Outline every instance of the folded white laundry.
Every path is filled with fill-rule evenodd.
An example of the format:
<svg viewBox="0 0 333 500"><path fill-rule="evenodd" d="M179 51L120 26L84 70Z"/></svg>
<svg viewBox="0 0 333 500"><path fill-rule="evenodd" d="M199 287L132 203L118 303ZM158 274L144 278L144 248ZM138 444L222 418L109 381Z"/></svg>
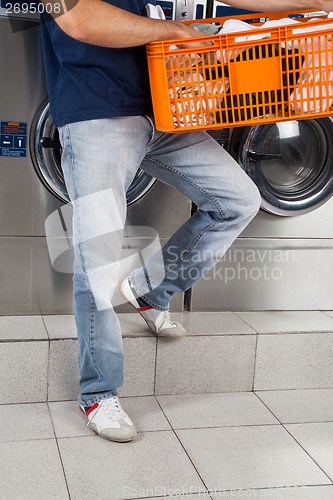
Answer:
<svg viewBox="0 0 333 500"><path fill-rule="evenodd" d="M196 84L176 88L176 97L173 88L169 89L170 98L172 103L173 121L175 128L181 127L206 126L213 125L216 121L216 112L209 112L209 110L216 110L220 107L221 97L225 90L226 83L225 80L219 80L212 82L204 82L203 78L200 74Z"/></svg>
<svg viewBox="0 0 333 500"><path fill-rule="evenodd" d="M281 43L281 48L286 48L294 54L296 50L303 55L303 70L300 75L299 79L290 95L290 108L298 114L326 112L333 104L333 50L332 37L329 33L322 36L305 38L300 38L288 43L288 47ZM269 20L261 25L260 29L274 28L279 26L298 25L303 27L293 29L293 34L297 35L302 34L312 33L320 31L333 31L333 24L324 24L321 26L310 26L295 19L287 18L276 20ZM231 33L246 31L250 34L239 37L235 37L235 42L254 41L271 37L269 33L251 35L251 31L257 27L236 19L231 19L226 21L219 32L219 34ZM241 48L231 51L226 50L217 52L217 59L225 65L231 60L235 60L242 52ZM328 13L328 19L333 18L333 13ZM318 18L308 20L308 24L317 20Z"/></svg>
<svg viewBox="0 0 333 500"><path fill-rule="evenodd" d="M206 104L202 96L202 89L197 84L204 79L199 69L193 69L193 67L200 68L201 58L198 54L185 54L187 53L168 57L165 62L168 76L169 93L174 124L176 128L180 127L202 125L203 123L208 124L208 118L204 115L196 113L206 109ZM151 18L165 20L164 13L160 6L156 6L148 3L146 6L147 15ZM176 45L170 47L171 50L178 50Z"/></svg>
<svg viewBox="0 0 333 500"><path fill-rule="evenodd" d="M156 19L166 20L164 12L161 6L159 5L154 5L149 3L147 4L146 5L146 9L147 15L149 18Z"/></svg>
<svg viewBox="0 0 333 500"><path fill-rule="evenodd" d="M327 111L333 104L333 52L332 37L322 36L304 39L300 41L299 48L302 53L306 55L302 73L293 93L290 95L290 105L292 110L299 114L310 113L322 113Z"/></svg>

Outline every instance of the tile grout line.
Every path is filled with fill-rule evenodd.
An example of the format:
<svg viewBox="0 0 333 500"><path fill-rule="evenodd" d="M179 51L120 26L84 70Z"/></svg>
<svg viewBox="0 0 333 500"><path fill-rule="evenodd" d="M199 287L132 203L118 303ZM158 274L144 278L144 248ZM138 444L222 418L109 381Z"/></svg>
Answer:
<svg viewBox="0 0 333 500"><path fill-rule="evenodd" d="M264 312L262 313L271 312L310 312L308 313L318 312L324 317L333 319L332 316L330 316L323 311L318 310L304 311L295 310L289 311L263 311L243 311L233 312L237 317L252 329L259 335L272 335L295 334L304 334L323 333L321 334L328 333L333 333L333 327L327 330L320 330L302 331L298 330L276 331L260 332L252 325L247 321L239 315L243 312L250 312L257 313Z"/></svg>
<svg viewBox="0 0 333 500"><path fill-rule="evenodd" d="M147 500L151 499L153 500L156 498L164 499L171 498L169 499L174 498L175 495L171 495L173 494L169 495L158 496L149 497L151 496L145 497L131 497L130 500ZM185 499L187 497L190 495L191 497L194 496L198 496L202 494L203 493L193 493L189 494L185 493L184 495L180 495L180 497ZM209 493L205 493L203 494L207 494ZM210 498L212 498L211 496Z"/></svg>
<svg viewBox="0 0 333 500"><path fill-rule="evenodd" d="M64 479L69 500L71 499L70 490L69 492L69 487L62 458L58 441L55 430L54 422L52 416L49 405L49 391L50 369L50 365L51 345L51 341L49 333L45 323L43 315L41 315L43 323L47 333L48 337L48 351L47 374L47 387L46 402L53 430L54 436L55 441L62 470Z"/></svg>
<svg viewBox="0 0 333 500"><path fill-rule="evenodd" d="M44 318L45 317L41 314L40 316L46 332L49 342L51 340L50 337L49 332L46 325Z"/></svg>
<svg viewBox="0 0 333 500"><path fill-rule="evenodd" d="M258 334L260 333L244 319L238 314L242 312L241 311L235 312L237 311L233 311L233 312L237 317L238 318L254 331L257 335Z"/></svg>
<svg viewBox="0 0 333 500"><path fill-rule="evenodd" d="M50 365L51 347L51 342L49 339L48 344L48 349L47 368L47 372L46 391L46 402L50 401L49 400L49 390L50 372Z"/></svg>
<svg viewBox="0 0 333 500"><path fill-rule="evenodd" d="M244 394L251 393L260 394L260 392L268 392L272 393L276 392L305 391L333 391L333 385L332 387L306 388L271 389L262 389L242 391L217 391L209 392L205 391L196 393L192 392L176 393L170 393L156 394L158 396L174 396L203 395L238 394ZM0 403L0 407L3 406L26 405L33 404L58 403L66 403L76 402L76 399L53 399L55 400L42 401L38 400L26 401L21 401ZM119 396L123 399L126 398L141 398L155 396L155 394L150 394L128 395L123 395ZM333 420L321 420L314 422L313 421L303 422L304 423L313 423L330 422ZM298 423L300 422L288 422L288 424Z"/></svg>
<svg viewBox="0 0 333 500"><path fill-rule="evenodd" d="M196 426L192 427L182 427L162 429L154 429L150 430L148 429L137 431L139 435L140 434L145 434L166 432L175 431L203 430L210 429L231 429L240 428L263 427L280 427L284 425L278 422L277 423L263 424L254 424L232 425L222 425L199 427ZM54 436L53 437L49 437L21 439L7 439L0 442L2 443L16 443L21 442L42 441L60 439L92 438L99 437L95 435L76 434L78 435L62 436L58 438ZM328 423L333 424L333 420L328 421L306 422L303 424L315 424ZM302 425L303 423L298 422L285 423L285 425ZM48 404L47 402L42 404Z"/></svg>
<svg viewBox="0 0 333 500"><path fill-rule="evenodd" d="M235 491L240 492L257 492L277 490L282 490L291 489L289 490L295 489L293 490L308 488L332 488L332 484L312 484L310 485L300 485L282 486L278 486L254 488L250 488L228 489L223 489L219 491L223 493L222 497L226 493L234 493ZM167 495L165 496L143 497L131 497L131 500L146 500L158 498L162 499L174 498L174 495ZM213 490L207 490L207 492L197 493L191 493L191 496L198 496L202 494L209 495L211 499L211 493L216 492ZM185 494L178 497L186 499L189 495ZM246 494L241 496L245 498Z"/></svg>
<svg viewBox="0 0 333 500"><path fill-rule="evenodd" d="M329 477L329 476L323 469L310 454L297 440L285 426L290 424L283 424L281 421L273 412L261 398L254 392L254 393L262 403L270 412L277 420L285 431L287 432L298 445L307 455L329 480L331 485L332 483L333 485L333 479Z"/></svg>
<svg viewBox="0 0 333 500"><path fill-rule="evenodd" d="M154 372L153 390L153 397L155 394L156 387L157 371L157 363L158 347L158 343L159 339L157 335L156 337L155 342L155 355Z"/></svg>
<svg viewBox="0 0 333 500"><path fill-rule="evenodd" d="M323 473L328 479L330 482L330 484L333 484L333 478L330 478L329 476L323 469L310 454L297 440L285 426L284 424L281 424L282 426L285 430L292 438L304 451L309 457Z"/></svg>
<svg viewBox="0 0 333 500"><path fill-rule="evenodd" d="M51 421L54 434L54 436L57 448L60 461L62 469L67 491L69 500L71 500L71 496L70 494L68 482L65 470L61 453L58 441L56 434L52 413L50 410L49 404L47 401L47 405Z"/></svg>
<svg viewBox="0 0 333 500"><path fill-rule="evenodd" d="M252 385L252 392L254 391L255 381L256 370L257 358L258 346L259 338L259 334L257 334L256 337L255 349L254 360L253 372Z"/></svg>
<svg viewBox="0 0 333 500"><path fill-rule="evenodd" d="M45 323L43 315L41 315L41 318L46 332L48 337L48 343L47 362L47 367L46 394L46 403L48 403L49 395L49 390L50 370L50 365L51 345L51 341L49 333ZM50 416L51 416L50 410L49 409L49 405L48 407L47 405ZM52 422L52 417L51 420ZM53 426L53 421L52 424Z"/></svg>
<svg viewBox="0 0 333 500"><path fill-rule="evenodd" d="M283 486L261 487L257 488L253 487L249 488L227 489L219 490L224 494L229 492L234 493L235 491L240 492L258 492L276 490L284 490L288 489L293 490L309 488L332 488L332 484L312 484L310 485L299 485ZM131 500L147 500L157 498L174 498L174 495L168 495L164 496L144 497L131 497ZM198 496L201 494L209 495L212 498L210 495L216 491L212 490L207 490L207 492L197 493L191 493L191 496ZM179 495L179 498L186 498L189 494ZM241 496L245 498L246 494Z"/></svg>
<svg viewBox="0 0 333 500"><path fill-rule="evenodd" d="M189 460L205 488L208 493L209 489L206 484L202 477L197 468L193 462L189 454L185 448L179 437L177 433L163 409L160 403L154 394L154 397L157 403L165 417L171 428L171 430L180 444Z"/></svg>
<svg viewBox="0 0 333 500"><path fill-rule="evenodd" d="M215 333L189 333L183 338L199 338L230 337L234 338L237 337L266 336L271 336L269 337L291 335L295 336L300 335L333 335L333 330L321 330L308 331L292 331L270 332L256 332L255 330L251 333ZM75 335L70 337L38 338L28 338L24 339L16 338L17 339L7 338L0 339L0 344L11 343L26 343L54 341L79 341ZM121 337L124 339L151 338L151 335L129 334L125 334Z"/></svg>
<svg viewBox="0 0 333 500"><path fill-rule="evenodd" d="M324 315L326 316L324 317L328 317L332 319L333 319L333 317L329 314L327 314L328 312L333 313L330 311L319 311Z"/></svg>

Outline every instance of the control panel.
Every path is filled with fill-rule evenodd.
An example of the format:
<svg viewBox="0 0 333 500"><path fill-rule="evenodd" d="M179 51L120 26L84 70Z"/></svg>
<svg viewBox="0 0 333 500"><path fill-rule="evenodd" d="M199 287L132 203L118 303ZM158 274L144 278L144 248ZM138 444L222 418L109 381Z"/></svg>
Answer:
<svg viewBox="0 0 333 500"><path fill-rule="evenodd" d="M207 4L207 0L157 0L156 3L161 6L164 12L165 16L167 20L180 20L203 19L206 17Z"/></svg>
<svg viewBox="0 0 333 500"><path fill-rule="evenodd" d="M218 0L213 0L212 12L211 17L219 17L230 16L230 17L244 14L248 14L252 12L252 11L231 7L231 6Z"/></svg>

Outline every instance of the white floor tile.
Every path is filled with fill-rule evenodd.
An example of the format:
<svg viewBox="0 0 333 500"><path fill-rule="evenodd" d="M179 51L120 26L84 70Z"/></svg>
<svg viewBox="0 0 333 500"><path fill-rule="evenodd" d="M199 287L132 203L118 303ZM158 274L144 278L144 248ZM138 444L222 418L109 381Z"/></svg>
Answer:
<svg viewBox="0 0 333 500"><path fill-rule="evenodd" d="M54 438L54 433L48 408L46 403L38 403L36 404L22 404L0 405L0 442L27 440Z"/></svg>
<svg viewBox="0 0 333 500"><path fill-rule="evenodd" d="M48 351L48 341L34 341L32 342L0 342L0 371L1 375L0 392L0 400L1 404L12 403L35 402L45 402L47 394L47 373Z"/></svg>
<svg viewBox="0 0 333 500"><path fill-rule="evenodd" d="M222 498L233 499L241 498L257 500L263 499L266 500L333 500L333 485L329 486L297 486L293 487L260 489L250 490L236 490L229 492L223 492ZM211 494L213 500L221 500L221 495L217 494Z"/></svg>
<svg viewBox="0 0 333 500"><path fill-rule="evenodd" d="M76 400L79 389L78 351L78 344L77 340L64 339L62 340L54 340L50 342L49 369L48 392L48 401L67 400Z"/></svg>
<svg viewBox="0 0 333 500"><path fill-rule="evenodd" d="M49 339L44 325L41 316L2 316L0 319L0 341L13 340L40 340Z"/></svg>
<svg viewBox="0 0 333 500"><path fill-rule="evenodd" d="M332 361L333 345L333 334L329 333L310 333L308 334L259 335L257 346L254 388L256 390L310 389L321 388L333 388L333 365Z"/></svg>
<svg viewBox="0 0 333 500"><path fill-rule="evenodd" d="M50 339L76 338L77 334L76 329L74 317L73 315L44 315L43 318L45 325L49 335Z"/></svg>
<svg viewBox="0 0 333 500"><path fill-rule="evenodd" d="M1 498L8 500L34 500L45 499L64 500L69 499L56 443L54 439L48 440L11 442L1 444L0 465L0 484Z"/></svg>
<svg viewBox="0 0 333 500"><path fill-rule="evenodd" d="M121 403L123 408L133 421L138 432L151 431L167 430L171 429L170 425L163 413L154 396L148 396L144 397L120 398Z"/></svg>
<svg viewBox="0 0 333 500"><path fill-rule="evenodd" d="M135 441L128 443L116 443L97 437L59 439L59 445L72 500L91 500L92 496L101 500L112 500L126 498L138 498L146 496L154 497L167 495L179 490L186 493L192 488L204 488L204 486L179 442L172 431L140 433Z"/></svg>
<svg viewBox="0 0 333 500"><path fill-rule="evenodd" d="M256 334L254 330L235 314L231 312L187 312L182 314L182 323L188 334L202 335L245 334Z"/></svg>
<svg viewBox="0 0 333 500"><path fill-rule="evenodd" d="M328 315L329 317L333 318L333 311L324 311L324 314Z"/></svg>
<svg viewBox="0 0 333 500"><path fill-rule="evenodd" d="M66 401L62 402L51 402L49 403L50 412L54 427L56 438L70 437L93 436L97 435L87 426L87 418L79 408L79 403L76 401Z"/></svg>
<svg viewBox="0 0 333 500"><path fill-rule="evenodd" d="M305 390L264 391L256 391L259 397L282 423L297 423L329 421L333 421L333 389L307 389Z"/></svg>
<svg viewBox="0 0 333 500"><path fill-rule="evenodd" d="M279 423L267 408L259 400L254 393L224 393L161 396L156 397L174 429L188 428L230 426L255 425Z"/></svg>
<svg viewBox="0 0 333 500"><path fill-rule="evenodd" d="M296 485L312 485L329 484L330 482L325 475L291 437L282 426L260 426L256 427L228 427L211 429L177 430L176 432L202 478L208 488L213 490L276 487Z"/></svg>
<svg viewBox="0 0 333 500"><path fill-rule="evenodd" d="M156 382L155 390L157 394L175 394L242 391L248 391L252 389L256 341L256 335L231 335L227 336L191 336L173 340L165 339L158 339Z"/></svg>
<svg viewBox="0 0 333 500"><path fill-rule="evenodd" d="M260 312L240 312L236 314L241 318L259 333L288 333L297 332L301 333L308 332L333 332L333 318L331 318L319 311L262 311Z"/></svg>
<svg viewBox="0 0 333 500"><path fill-rule="evenodd" d="M139 314L134 312L135 313L125 313L117 314L120 322L122 335L123 337L134 336L152 336L152 333L143 319Z"/></svg>
<svg viewBox="0 0 333 500"><path fill-rule="evenodd" d="M133 338L128 337L124 339L124 384L119 390L119 396L123 397L128 396L136 396L153 395L154 391L155 366L156 348L156 338L141 337Z"/></svg>
<svg viewBox="0 0 333 500"><path fill-rule="evenodd" d="M324 423L290 424L286 425L286 427L295 438L304 448L320 467L324 470L331 480L333 480L333 422L326 422Z"/></svg>

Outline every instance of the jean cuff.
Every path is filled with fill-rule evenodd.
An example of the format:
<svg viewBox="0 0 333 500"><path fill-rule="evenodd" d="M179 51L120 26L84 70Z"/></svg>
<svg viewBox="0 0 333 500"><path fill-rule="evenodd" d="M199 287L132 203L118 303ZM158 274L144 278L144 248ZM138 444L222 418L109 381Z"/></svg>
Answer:
<svg viewBox="0 0 333 500"><path fill-rule="evenodd" d="M135 280L132 274L129 277L131 284L134 289L139 297L144 300L147 304L151 306L155 309L162 312L167 311L169 310L169 306L162 306L155 303L149 298L148 299L145 295L141 295L137 292L137 288Z"/></svg>
<svg viewBox="0 0 333 500"><path fill-rule="evenodd" d="M103 394L103 396L97 396L94 398L86 402L81 399L78 399L79 404L83 406L91 406L106 399L108 399L112 397L113 396L118 396L118 393L116 389L113 390L109 392L111 393Z"/></svg>

